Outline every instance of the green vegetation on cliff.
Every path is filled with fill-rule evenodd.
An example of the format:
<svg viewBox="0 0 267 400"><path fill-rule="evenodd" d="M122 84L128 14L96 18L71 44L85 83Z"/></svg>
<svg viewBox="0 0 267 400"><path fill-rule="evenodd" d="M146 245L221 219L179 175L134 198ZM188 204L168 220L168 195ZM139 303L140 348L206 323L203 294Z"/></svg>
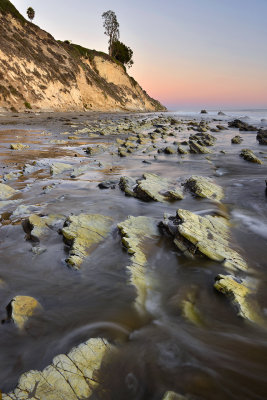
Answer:
<svg viewBox="0 0 267 400"><path fill-rule="evenodd" d="M19 12L13 4L8 0L0 0L0 11L4 14L10 14L15 18L19 20L23 23L27 22L26 21L26 20Z"/></svg>

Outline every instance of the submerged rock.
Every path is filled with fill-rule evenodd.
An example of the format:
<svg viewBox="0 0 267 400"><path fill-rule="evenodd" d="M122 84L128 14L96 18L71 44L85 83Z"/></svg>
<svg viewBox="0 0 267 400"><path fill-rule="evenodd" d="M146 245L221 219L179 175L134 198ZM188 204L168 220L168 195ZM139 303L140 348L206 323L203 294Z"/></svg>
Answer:
<svg viewBox="0 0 267 400"><path fill-rule="evenodd" d="M101 242L106 237L110 230L113 220L109 217L97 214L79 214L81 215L68 217L62 230L64 241L71 246L70 255L66 261L68 265L75 269L79 269L83 261L92 251L95 246Z"/></svg>
<svg viewBox="0 0 267 400"><path fill-rule="evenodd" d="M171 391L167 391L162 399L163 400L189 400L188 398L184 396Z"/></svg>
<svg viewBox="0 0 267 400"><path fill-rule="evenodd" d="M65 171L70 170L74 167L70 164L61 163L55 162L57 163L53 163L50 167L50 171L52 175L55 175L63 173Z"/></svg>
<svg viewBox="0 0 267 400"><path fill-rule="evenodd" d="M210 178L206 178L201 176L192 176L186 181L185 186L187 188L197 196L199 197L217 200L220 201L224 196L223 189L219 186L214 183L213 182Z"/></svg>
<svg viewBox="0 0 267 400"><path fill-rule="evenodd" d="M20 143L13 143L11 144L10 145L10 149L15 150L20 150L28 148L31 148L29 147L31 146Z"/></svg>
<svg viewBox="0 0 267 400"><path fill-rule="evenodd" d="M235 277L231 275L218 275L215 280L214 286L216 290L228 296L234 305L238 310L238 315L253 322L260 323L264 322L259 314L257 308L256 304L254 304L250 297L252 292L248 285L247 281Z"/></svg>
<svg viewBox="0 0 267 400"><path fill-rule="evenodd" d="M0 200L6 200L13 196L17 193L17 190L16 190L9 186L5 184L0 183Z"/></svg>
<svg viewBox="0 0 267 400"><path fill-rule="evenodd" d="M4 174L3 179L4 182L16 179L20 177L21 175L22 177L22 172L20 171L15 171L8 173Z"/></svg>
<svg viewBox="0 0 267 400"><path fill-rule="evenodd" d="M97 373L100 369L104 356L108 354L112 349L111 345L104 339L94 338L72 349L67 355L61 354L54 358L51 365L48 366L42 371L33 370L26 373L21 376L17 387L14 391L8 394L3 394L3 399L6 400L14 399L27 400L31 398L41 400L77 400L89 398L99 384Z"/></svg>
<svg viewBox="0 0 267 400"><path fill-rule="evenodd" d="M267 131L266 129L264 130L259 130L256 139L257 137L257 139L259 143L259 144L263 145L267 145Z"/></svg>
<svg viewBox="0 0 267 400"><path fill-rule="evenodd" d="M248 268L246 263L240 255L240 254L231 248L229 243L230 237L229 223L225 218L221 217L206 215L208 216L203 217L186 210L179 209L175 217L170 217L166 216L162 224L174 238L174 243L186 256L193 257L199 255L203 255L215 261L222 263L227 269L235 271L240 270L244 271Z"/></svg>
<svg viewBox="0 0 267 400"><path fill-rule="evenodd" d="M136 217L130 216L124 221L118 224L118 227L122 236L122 243L128 250L128 252L131 256L131 264L127 268L130 272L130 283L136 288L137 294L135 305L139 312L143 313L144 312L147 296L147 292L149 288L149 284L146 279L145 266L147 265L147 261L146 240L158 238L158 229L155 220L151 218L142 216Z"/></svg>
<svg viewBox="0 0 267 400"><path fill-rule="evenodd" d="M231 143L234 144L241 144L243 140L243 138L241 136L237 135L235 136L231 139Z"/></svg>
<svg viewBox="0 0 267 400"><path fill-rule="evenodd" d="M242 149L240 156L245 160L253 163L262 164L262 161L254 154L252 150L248 149Z"/></svg>
<svg viewBox="0 0 267 400"><path fill-rule="evenodd" d="M117 184L118 184L119 181L117 179L115 180L109 180L103 181L97 185L101 189L107 189L112 188L110 189L115 189Z"/></svg>
<svg viewBox="0 0 267 400"><path fill-rule="evenodd" d="M13 321L21 331L29 319L31 317L38 312L42 310L42 308L40 304L35 298L27 296L15 296L7 306L8 319Z"/></svg>

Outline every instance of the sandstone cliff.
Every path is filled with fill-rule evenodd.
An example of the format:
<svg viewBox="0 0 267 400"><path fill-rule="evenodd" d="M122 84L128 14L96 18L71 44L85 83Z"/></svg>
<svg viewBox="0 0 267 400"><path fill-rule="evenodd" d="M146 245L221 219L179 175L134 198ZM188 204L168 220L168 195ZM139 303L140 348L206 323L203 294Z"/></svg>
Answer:
<svg viewBox="0 0 267 400"><path fill-rule="evenodd" d="M9 110L23 110L27 108L35 110L55 110L60 111L87 110L117 111L121 110L138 111L160 111L165 109L159 102L151 98L140 86L137 82L126 73L124 66L104 53L91 50L66 42L58 42L48 33L42 30L37 26L25 20L8 0L0 0L0 107Z"/></svg>

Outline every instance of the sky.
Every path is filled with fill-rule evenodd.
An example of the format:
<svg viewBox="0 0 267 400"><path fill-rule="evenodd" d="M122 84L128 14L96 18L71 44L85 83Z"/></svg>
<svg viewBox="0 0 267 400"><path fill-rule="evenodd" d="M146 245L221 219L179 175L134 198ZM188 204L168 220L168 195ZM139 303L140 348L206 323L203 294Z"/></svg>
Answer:
<svg viewBox="0 0 267 400"><path fill-rule="evenodd" d="M134 66L128 71L151 96L159 100L171 110L205 108L209 109L250 108L267 108L267 0L111 0L11 0L20 12L26 17L26 9L31 5L35 10L36 16L33 22L50 33L57 39L71 41L89 48L108 52L108 37L104 35L101 16L103 12L111 9L116 13L120 26L120 40L132 49L134 54Z"/></svg>

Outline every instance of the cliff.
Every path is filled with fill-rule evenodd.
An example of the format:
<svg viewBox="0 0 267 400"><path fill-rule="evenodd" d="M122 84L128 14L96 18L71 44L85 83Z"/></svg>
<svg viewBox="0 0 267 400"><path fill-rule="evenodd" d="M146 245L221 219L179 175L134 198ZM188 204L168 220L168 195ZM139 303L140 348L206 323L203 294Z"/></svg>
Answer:
<svg viewBox="0 0 267 400"><path fill-rule="evenodd" d="M6 110L21 111L26 109L41 110L71 111L80 110L121 111L162 111L166 108L148 95L133 78L128 75L123 65L107 55L107 54L65 42L56 41L51 35L32 23L28 22L8 0L0 0L0 106Z"/></svg>

